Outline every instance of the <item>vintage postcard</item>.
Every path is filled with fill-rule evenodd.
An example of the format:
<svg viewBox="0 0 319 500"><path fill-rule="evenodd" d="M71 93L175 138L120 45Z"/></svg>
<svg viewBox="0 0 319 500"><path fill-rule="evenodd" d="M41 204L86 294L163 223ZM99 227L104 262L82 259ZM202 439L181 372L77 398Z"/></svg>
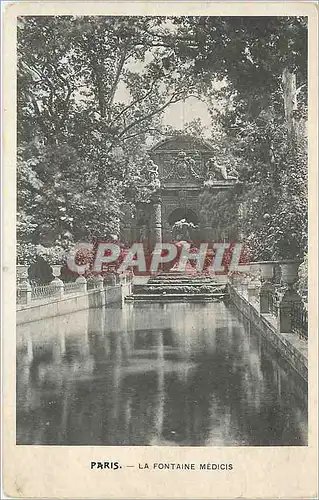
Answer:
<svg viewBox="0 0 319 500"><path fill-rule="evenodd" d="M317 362L318 342L317 305L317 206L318 12L316 2L75 2L30 2L5 2L3 9L3 368L3 495L7 498L118 498L317 499Z"/></svg>

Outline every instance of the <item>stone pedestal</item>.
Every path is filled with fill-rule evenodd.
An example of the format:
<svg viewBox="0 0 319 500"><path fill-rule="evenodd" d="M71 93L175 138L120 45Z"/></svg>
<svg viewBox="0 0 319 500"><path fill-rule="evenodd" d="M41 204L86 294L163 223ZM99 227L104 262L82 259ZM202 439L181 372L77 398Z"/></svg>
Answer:
<svg viewBox="0 0 319 500"><path fill-rule="evenodd" d="M55 277L55 278L50 284L55 286L57 290L57 297L62 298L64 295L64 284L62 280L57 277Z"/></svg>
<svg viewBox="0 0 319 500"><path fill-rule="evenodd" d="M247 290L248 299L249 301L253 300L257 300L259 295L260 286L260 281L256 279L254 279L248 283Z"/></svg>
<svg viewBox="0 0 319 500"><path fill-rule="evenodd" d="M76 283L78 283L82 286L80 288L81 290L79 291L83 292L87 292L87 282L85 277L84 276L80 276L76 279Z"/></svg>
<svg viewBox="0 0 319 500"><path fill-rule="evenodd" d="M260 313L270 313L270 295L274 293L275 289L272 283L274 272L274 262L270 261L264 261L259 263L260 273L261 271L262 284L260 288L259 294L260 306Z"/></svg>
<svg viewBox="0 0 319 500"><path fill-rule="evenodd" d="M107 286L115 286L119 281L120 283L120 276L114 272L112 273L108 273L105 277L103 281L105 282Z"/></svg>
<svg viewBox="0 0 319 500"><path fill-rule="evenodd" d="M26 278L19 286L20 301L19 299L20 304L29 304L31 301L31 297L32 289L30 284L28 280Z"/></svg>
<svg viewBox="0 0 319 500"><path fill-rule="evenodd" d="M279 325L281 333L292 333L292 312L293 308L297 306L302 304L302 299L300 295L294 290L293 286L298 278L298 270L301 262L296 260L288 260L280 262L281 274L281 279L283 283L287 285L287 289L279 305Z"/></svg>
<svg viewBox="0 0 319 500"><path fill-rule="evenodd" d="M250 282L248 278L245 276L244 276L241 282L241 286L240 287L243 295L247 296L248 294L248 287Z"/></svg>
<svg viewBox="0 0 319 500"><path fill-rule="evenodd" d="M98 275L97 278L97 289L102 290L104 289L104 281L102 276L100 275Z"/></svg>
<svg viewBox="0 0 319 500"><path fill-rule="evenodd" d="M105 295L104 284L104 280L102 276L98 274L97 279L96 285L98 292L99 290L99 297L100 295L99 302L99 303L102 308L105 304Z"/></svg>

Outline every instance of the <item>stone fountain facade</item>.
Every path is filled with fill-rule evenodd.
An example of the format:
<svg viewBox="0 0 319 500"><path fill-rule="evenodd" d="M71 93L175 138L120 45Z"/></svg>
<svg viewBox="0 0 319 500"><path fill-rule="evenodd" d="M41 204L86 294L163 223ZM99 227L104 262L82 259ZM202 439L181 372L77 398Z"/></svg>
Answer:
<svg viewBox="0 0 319 500"><path fill-rule="evenodd" d="M127 225L124 229L126 241L132 242L148 240L151 244L162 241L171 241L173 237L172 230L174 223L182 219L192 222L196 227L192 236L197 240L206 241L216 239L216 235L212 226L209 221L203 219L200 212L199 195L205 189L209 189L212 197L222 190L232 189L238 181L238 176L236 172L227 172L225 168L216 163L212 146L208 142L190 137L184 136L164 139L149 151L151 162L150 161L151 176L157 187L150 203L140 203L137 207L136 217L131 226Z"/></svg>

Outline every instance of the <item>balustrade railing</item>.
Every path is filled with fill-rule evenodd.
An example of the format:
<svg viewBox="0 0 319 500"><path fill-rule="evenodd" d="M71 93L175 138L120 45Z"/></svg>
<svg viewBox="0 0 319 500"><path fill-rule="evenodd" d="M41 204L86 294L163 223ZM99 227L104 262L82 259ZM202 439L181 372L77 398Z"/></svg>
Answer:
<svg viewBox="0 0 319 500"><path fill-rule="evenodd" d="M279 311L279 307L280 299L279 295L276 291L274 292L268 292L268 304L269 314L271 314L276 317L278 317Z"/></svg>
<svg viewBox="0 0 319 500"><path fill-rule="evenodd" d="M298 334L301 338L308 339L308 312L303 302L299 303L292 303L291 310L291 318L292 332Z"/></svg>
<svg viewBox="0 0 319 500"><path fill-rule="evenodd" d="M68 294L77 293L82 291L82 283L75 282L71 282L69 283L65 283L64 286L64 294Z"/></svg>
<svg viewBox="0 0 319 500"><path fill-rule="evenodd" d="M308 339L308 312L307 307L301 295L299 295L300 301L296 300L296 291L290 288L292 281L287 279L283 280L279 283L277 279L263 276L263 280L261 283L261 288L257 286L256 276L252 273L249 280L244 276L236 275L230 275L229 280L233 287L237 289L242 296L247 297L250 302L258 301L262 307L261 314L269 314L276 318L276 322L281 333L293 333L306 340ZM267 278L271 286L269 290L265 286L265 279L267 283Z"/></svg>
<svg viewBox="0 0 319 500"><path fill-rule="evenodd" d="M50 285L45 285L33 287L31 289L31 300L38 300L45 299L50 297L57 296L59 293L59 287L58 287L54 284L48 284Z"/></svg>
<svg viewBox="0 0 319 500"><path fill-rule="evenodd" d="M16 288L16 303L20 305L28 303L31 301L43 300L55 297L60 297L64 295L68 295L77 293L81 293L85 290L101 289L101 281L96 276L96 279L90 279L82 281L78 281L66 283L59 281L59 283L52 283L45 285L36 285L28 281L23 284L27 287L22 289L19 283ZM110 294L115 293L120 285L124 285L130 283L132 279L131 274L125 274L121 275L114 275L112 284L105 279L104 282L104 287L108 289ZM88 288L84 288L86 284Z"/></svg>

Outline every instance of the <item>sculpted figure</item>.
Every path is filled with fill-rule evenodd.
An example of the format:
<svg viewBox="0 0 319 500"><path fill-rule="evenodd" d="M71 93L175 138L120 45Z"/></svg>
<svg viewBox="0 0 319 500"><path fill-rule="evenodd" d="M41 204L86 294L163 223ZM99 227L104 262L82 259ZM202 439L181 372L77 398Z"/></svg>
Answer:
<svg viewBox="0 0 319 500"><path fill-rule="evenodd" d="M185 240L189 239L190 235L189 234L189 225L186 220L187 219L182 219L174 223L172 230L173 234L173 238L177 240Z"/></svg>
<svg viewBox="0 0 319 500"><path fill-rule="evenodd" d="M238 172L234 166L232 166L228 172L227 175L227 179L232 180L238 180L239 176Z"/></svg>
<svg viewBox="0 0 319 500"><path fill-rule="evenodd" d="M189 241L192 239L194 231L198 229L198 226L192 223L193 222L189 222L184 218L174 223L172 230L173 239L181 241Z"/></svg>
<svg viewBox="0 0 319 500"><path fill-rule="evenodd" d="M207 174L207 180L212 181L228 180L227 179L227 174L226 167L217 163L217 161L212 158L211 158L206 162L207 171L206 176Z"/></svg>
<svg viewBox="0 0 319 500"><path fill-rule="evenodd" d="M159 189L161 185L160 183L159 174L159 169L152 159L150 159L148 167L148 170L151 187L154 189Z"/></svg>

